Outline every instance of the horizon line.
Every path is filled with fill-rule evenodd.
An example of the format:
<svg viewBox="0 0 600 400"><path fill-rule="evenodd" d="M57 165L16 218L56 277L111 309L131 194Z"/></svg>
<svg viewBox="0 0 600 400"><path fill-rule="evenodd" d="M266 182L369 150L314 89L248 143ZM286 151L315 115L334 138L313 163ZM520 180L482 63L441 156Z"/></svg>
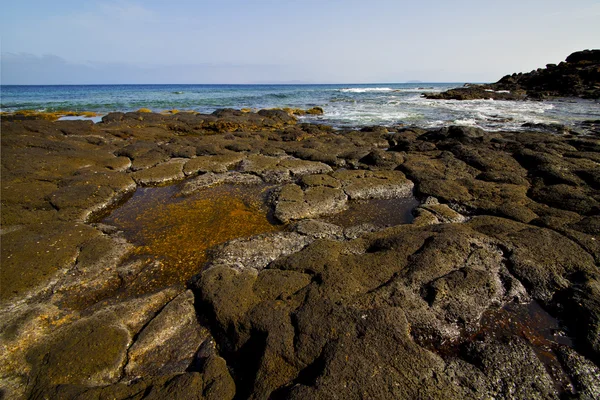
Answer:
<svg viewBox="0 0 600 400"><path fill-rule="evenodd" d="M39 84L24 84L14 83L8 84L0 83L0 86L140 86L163 85L193 85L216 86L222 85L239 86L259 86L263 85L278 86L298 86L331 85L379 85L410 84L460 84L469 83L478 84L489 83L487 82L447 81L421 81L417 82L411 81L406 81L402 82L370 82L360 83L354 82L311 83L307 82L295 83L291 82L285 83L278 82L270 83L266 82L256 83L67 83Z"/></svg>

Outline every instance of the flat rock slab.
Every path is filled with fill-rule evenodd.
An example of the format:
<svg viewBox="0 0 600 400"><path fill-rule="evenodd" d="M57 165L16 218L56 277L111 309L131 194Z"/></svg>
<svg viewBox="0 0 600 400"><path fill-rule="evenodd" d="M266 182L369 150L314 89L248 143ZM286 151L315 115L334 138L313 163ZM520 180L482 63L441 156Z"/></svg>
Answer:
<svg viewBox="0 0 600 400"><path fill-rule="evenodd" d="M348 197L343 190L323 186L309 187L304 190L299 186L295 184L289 184L281 188L276 200L275 207L274 216L281 221L284 222L306 218L312 218L323 215L332 214L341 211L346 208Z"/></svg>
<svg viewBox="0 0 600 400"><path fill-rule="evenodd" d="M213 172L214 173L223 173L229 170L244 159L244 155L237 153L231 153L233 154L200 156L186 162L183 169L184 174L188 176L199 173Z"/></svg>
<svg viewBox="0 0 600 400"><path fill-rule="evenodd" d="M103 234L88 225L77 223L52 223L50 224L38 225L16 230L2 235L2 244L0 276L2 288L0 298L2 302L16 296L31 294L44 289L54 281L58 280L68 267L74 265L80 252L81 246L88 241L96 239Z"/></svg>
<svg viewBox="0 0 600 400"><path fill-rule="evenodd" d="M135 190L136 186L135 182L129 176L122 173L112 172L91 172L86 174L79 174L61 181L58 189L47 196L48 200L53 207L58 211L59 217L64 220L71 220L76 219L84 221L93 213L101 210L115 203L126 194Z"/></svg>
<svg viewBox="0 0 600 400"><path fill-rule="evenodd" d="M28 352L27 359L34 367L32 374L35 379L37 386L42 387L63 384L82 384L95 385L112 383L120 378L122 366L126 359L126 350L131 338L127 329L122 325L118 323L115 315L110 313L83 319L57 332L51 341L43 343Z"/></svg>
<svg viewBox="0 0 600 400"><path fill-rule="evenodd" d="M278 232L275 233L259 235L246 239L239 239L233 240L217 247L211 251L212 260L207 268L222 265L238 270L252 270L259 271L263 269L271 262L281 257L297 252L307 245L310 241L308 237L294 232Z"/></svg>
<svg viewBox="0 0 600 400"><path fill-rule="evenodd" d="M210 336L209 331L198 323L194 303L194 295L188 290L175 298L165 306L155 318L150 321L137 337L135 341L128 351L128 362L125 368L125 373L132 378L144 376L153 376L168 375L185 372L191 363L200 344Z"/></svg>
<svg viewBox="0 0 600 400"><path fill-rule="evenodd" d="M234 171L222 173L215 173L209 172L191 180L185 183L180 193L182 195L190 195L200 190L223 184L248 185L256 185L264 183L262 179L258 176L246 173L242 173Z"/></svg>
<svg viewBox="0 0 600 400"><path fill-rule="evenodd" d="M183 159L173 159L168 161L146 169L137 171L131 174L132 178L140 185L150 185L163 183L183 179L185 176L183 171L183 167L187 160Z"/></svg>
<svg viewBox="0 0 600 400"><path fill-rule="evenodd" d="M414 185L401 171L370 171L362 170L354 171L344 170L342 171L337 171L331 175L340 181L344 191L351 200L382 199L409 197L412 193Z"/></svg>
<svg viewBox="0 0 600 400"><path fill-rule="evenodd" d="M283 186L277 195L274 202L275 206L274 216L284 222L333 214L346 209L349 200L387 199L407 197L411 195L414 184L401 172L395 171L340 170L331 175L323 174L306 175L301 178L300 185L290 184Z"/></svg>
<svg viewBox="0 0 600 400"><path fill-rule="evenodd" d="M295 177L311 174L327 173L332 171L330 166L321 162L309 161L291 157L274 157L259 155L250 155L240 163L240 170L246 172L258 175L267 182L272 183L277 183L288 182Z"/></svg>

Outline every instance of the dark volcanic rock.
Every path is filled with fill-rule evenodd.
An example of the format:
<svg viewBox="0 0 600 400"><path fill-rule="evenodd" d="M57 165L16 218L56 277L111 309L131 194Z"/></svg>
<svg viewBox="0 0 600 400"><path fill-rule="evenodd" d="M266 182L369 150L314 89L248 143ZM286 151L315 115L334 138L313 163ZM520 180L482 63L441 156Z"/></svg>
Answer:
<svg viewBox="0 0 600 400"><path fill-rule="evenodd" d="M426 93L426 97L432 99L452 99L461 100L484 99L490 98L500 100L539 99L557 97L579 97L593 99L600 99L600 50L586 50L574 53L567 57L566 61L559 64L549 64L543 69L538 69L525 74L519 73L505 76L496 83L484 85L469 85L462 88L452 89L442 93Z"/></svg>
<svg viewBox="0 0 600 400"><path fill-rule="evenodd" d="M100 124L51 122L42 120L2 121L2 227L0 337L0 398L132 399L401 398L461 399L468 398L598 398L598 366L600 362L600 235L600 142L592 137L542 133L534 128L523 132L489 132L467 127L433 129L405 128L393 133L378 127L355 131L334 131L317 125L299 124L285 111L246 112L222 109L209 116L192 112L158 116L147 113L110 114ZM290 222L279 231L220 243L184 267L163 258L142 262L143 246L128 242L117 227L98 223L102 211L139 186L192 177L175 188L201 197L203 188L220 183L278 185L270 191L275 216ZM421 199L413 223L384 228L368 221L343 228L319 219L354 202L387 204L388 200L411 195L413 189ZM156 271L167 272L174 268L202 271L190 281L137 293L131 282ZM550 329L545 322L517 314L513 308L536 306L558 321ZM593 64L589 53L568 59L582 70ZM198 229L198 241L213 234Z"/></svg>
<svg viewBox="0 0 600 400"><path fill-rule="evenodd" d="M524 100L526 97L525 91L521 90L507 91L498 91L491 89L491 85L479 86L469 85L459 88L451 89L441 93L425 93L425 97L429 99L446 100L472 100L483 99L506 100Z"/></svg>
<svg viewBox="0 0 600 400"><path fill-rule="evenodd" d="M527 225L500 219L492 221L477 218L473 231L469 226L449 225L427 228L397 227L349 242L319 240L298 252L277 260L258 273L238 272L224 265L206 271L198 278L196 292L213 319L217 339L235 373L239 396L254 398L328 398L334 395L356 399L360 393L373 398L414 398L423 395L428 398L463 398L478 397L558 398L552 380L528 340L517 338L507 342L486 338L473 341L464 353L451 357L441 357L418 344L432 341L439 343L460 337L462 330L475 329L481 313L516 297L526 301L528 295L518 279L523 279L534 294L562 290L547 283L570 277L576 269L593 274L593 264L563 238L559 247L569 251L559 256L527 239ZM515 250L510 271L505 246L520 246ZM492 229L514 235L502 237L487 228ZM585 390L595 390L594 383L587 382ZM545 271L549 268L555 276L551 279ZM541 229L530 237L545 234ZM580 310L591 308L582 302ZM555 240L549 232L548 243Z"/></svg>
<svg viewBox="0 0 600 400"><path fill-rule="evenodd" d="M201 343L209 338L209 331L198 323L194 305L194 296L190 291L186 291L167 304L161 311L138 335L134 344L129 348L127 353L128 359L124 371L129 377L134 378L148 376L172 375L185 372L190 365Z"/></svg>

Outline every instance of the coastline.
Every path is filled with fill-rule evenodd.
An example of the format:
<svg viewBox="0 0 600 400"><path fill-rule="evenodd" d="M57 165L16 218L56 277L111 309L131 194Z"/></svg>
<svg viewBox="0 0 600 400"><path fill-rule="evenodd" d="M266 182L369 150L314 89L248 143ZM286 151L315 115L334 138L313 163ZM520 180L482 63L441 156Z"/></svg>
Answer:
<svg viewBox="0 0 600 400"><path fill-rule="evenodd" d="M461 101L457 100L429 100L422 96L423 92L432 91L441 93L454 85L424 83L420 84L351 85L246 86L242 87L225 85L208 87L193 85L186 86L166 85L158 88L130 86L65 87L33 89L28 93L17 91L12 94L3 92L3 111L13 111L20 107L51 112L60 110L89 111L105 115L111 112L132 112L144 108L157 112L174 109L209 114L220 108L249 109L254 110L285 107L307 109L316 106L323 107L324 115L303 117L303 122L324 124L343 129L383 124L387 127L412 126L435 128L451 125L475 126L490 131L521 130L523 124L562 124L577 131L586 119L593 120L600 119L598 103L592 100L569 99L542 101L494 101L487 99Z"/></svg>
<svg viewBox="0 0 600 400"><path fill-rule="evenodd" d="M600 143L597 136L570 132L489 132L474 127L454 126L433 129L376 126L335 130L323 125L306 124L281 109L252 112L221 110L211 114L109 113L97 125L88 121L2 120L2 347L2 387L12 397L130 396L144 391L158 397L189 397L194 390L209 398L251 397L318 398L333 393L365 393L373 398L382 393L400 398L464 398L479 395L553 398L561 394L599 395L600 328L598 223ZM138 247L113 226L98 221L99 215L117 207L140 188L176 183L181 196L201 195L214 187L268 185L264 205L276 220L277 231L239 237L211 248L204 264L191 266L184 282L149 283L166 266L128 258ZM411 223L389 226L364 223L343 227L323 220L354 203L411 198L418 199ZM556 334L547 335L531 320L517 318L518 330L502 330L503 319L516 316L497 312L532 302L557 321ZM254 211L242 201L237 215L250 217ZM573 337L573 343L565 345L559 335Z"/></svg>

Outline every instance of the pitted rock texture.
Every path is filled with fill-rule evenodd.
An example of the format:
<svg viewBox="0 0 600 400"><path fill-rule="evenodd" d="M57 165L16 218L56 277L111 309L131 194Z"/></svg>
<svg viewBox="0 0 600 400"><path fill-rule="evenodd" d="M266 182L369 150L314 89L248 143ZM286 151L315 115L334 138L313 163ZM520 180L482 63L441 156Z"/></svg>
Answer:
<svg viewBox="0 0 600 400"><path fill-rule="evenodd" d="M459 126L435 129L377 127L336 132L325 126L299 124L287 112L272 110L258 113L222 110L209 115L193 114L111 113L99 125L80 121L2 120L1 260L0 385L6 398L318 398L532 398L597 397L600 356L599 195L600 143L596 137L534 132L490 132ZM113 227L95 223L102 212L125 199L137 186L190 177L182 186L193 193L221 183L278 185L272 196L275 216L291 223L281 232L236 239L213 248L201 273L185 285L163 287L142 295L128 292L129 284L148 267L131 255L135 248ZM422 201L413 224L383 229L370 223L344 228L318 219L359 199L377 199L410 195L413 191ZM481 323L504 305L534 301L563 324L566 334L573 338L573 348L541 340L533 327L524 322L520 333L493 334ZM550 357L554 368L544 368L544 357Z"/></svg>
<svg viewBox="0 0 600 400"><path fill-rule="evenodd" d="M396 171L339 170L330 175L322 174L304 175L298 184L289 184L282 187L275 196L274 203L274 214L276 218L283 222L315 217L337 213L347 208L348 200L386 199L408 197L412 194L414 184L406 178L402 172Z"/></svg>
<svg viewBox="0 0 600 400"><path fill-rule="evenodd" d="M225 358L235 372L238 391L243 397L328 398L334 394L350 399L366 395L375 398L469 398L478 397L559 398L552 381L529 341L518 337L506 344L501 337L488 335L471 343L455 355L443 355L443 343L462 339L464 332L476 332L481 314L516 299L529 300L525 287L544 289L543 280L528 281L520 268L512 269L536 256L538 273L544 274L555 263L553 254L543 255L536 243L524 242L520 251L510 252L511 240L501 240L488 226L515 234L528 232L529 226L498 218L476 217L466 224L445 224L428 227L399 226L349 241L318 240L296 253L277 259L259 272L230 268L225 265L207 270L200 275L195 290L207 315L211 315L213 331ZM556 270L566 283L573 274L598 274L591 259L567 252L565 260L574 270ZM551 287L554 294L561 293L561 287ZM577 310L587 306L571 304ZM546 231L537 228L540 236Z"/></svg>

